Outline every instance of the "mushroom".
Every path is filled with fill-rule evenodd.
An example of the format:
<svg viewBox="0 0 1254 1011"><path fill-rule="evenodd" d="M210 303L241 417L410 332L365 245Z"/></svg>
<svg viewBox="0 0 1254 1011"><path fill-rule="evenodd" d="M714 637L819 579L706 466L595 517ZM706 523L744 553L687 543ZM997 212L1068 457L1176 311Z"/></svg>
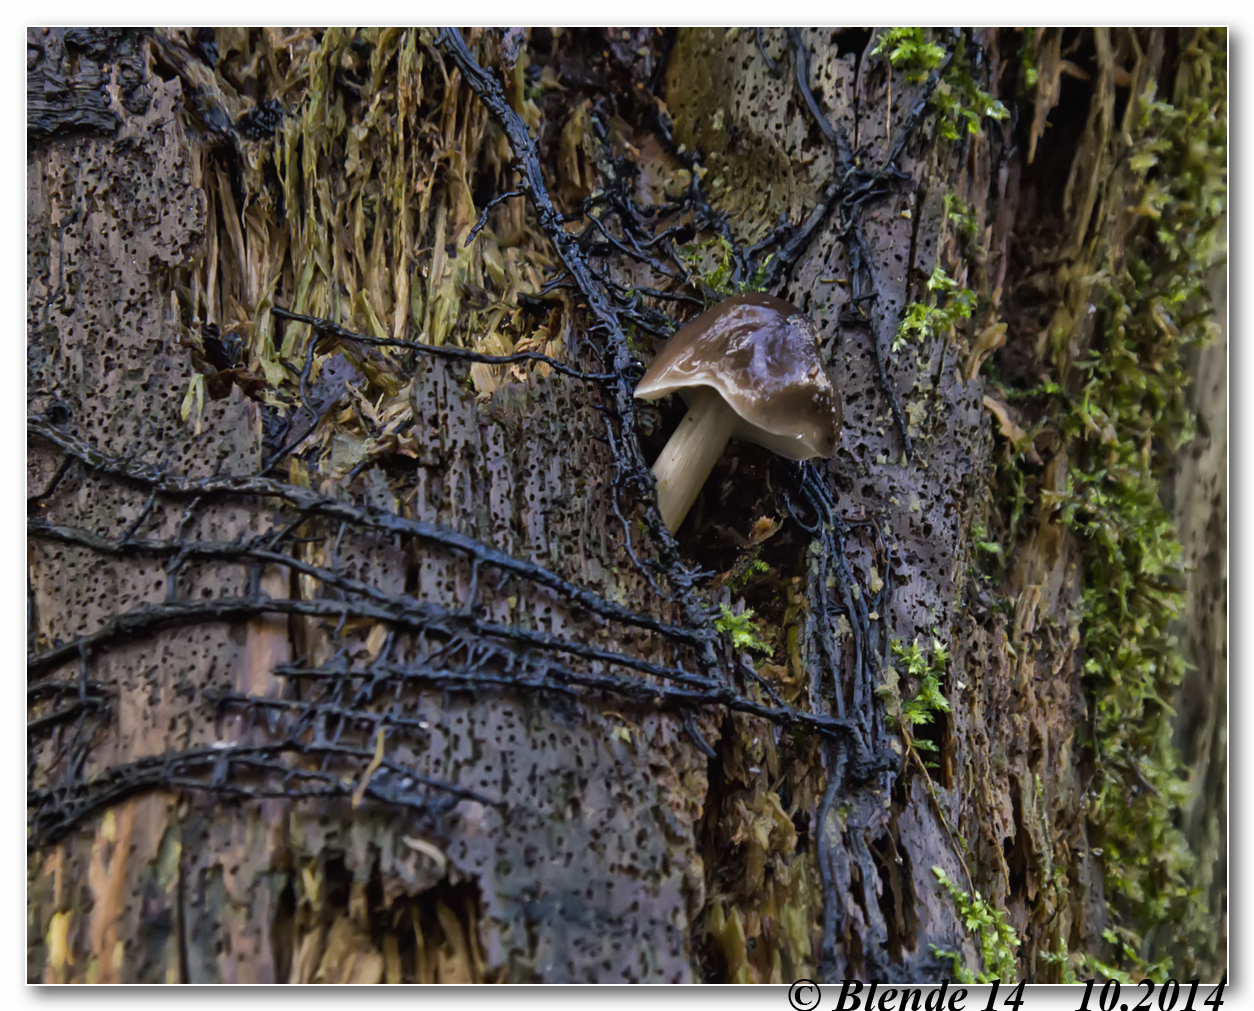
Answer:
<svg viewBox="0 0 1254 1011"><path fill-rule="evenodd" d="M678 529L730 437L753 442L794 461L833 455L842 419L840 399L820 361L816 327L799 309L782 299L762 293L734 295L685 324L663 348L634 391L637 398L655 400L679 390L690 408L652 467L658 487L658 501L663 520L672 532Z"/></svg>

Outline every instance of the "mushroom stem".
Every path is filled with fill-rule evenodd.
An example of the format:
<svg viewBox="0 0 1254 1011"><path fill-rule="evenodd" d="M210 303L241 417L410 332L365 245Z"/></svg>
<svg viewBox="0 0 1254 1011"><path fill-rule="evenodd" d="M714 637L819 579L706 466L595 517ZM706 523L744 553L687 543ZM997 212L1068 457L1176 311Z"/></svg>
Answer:
<svg viewBox="0 0 1254 1011"><path fill-rule="evenodd" d="M714 388L697 387L687 413L653 465L652 471L657 482L659 510L668 528L673 534L679 527L739 423L739 417Z"/></svg>

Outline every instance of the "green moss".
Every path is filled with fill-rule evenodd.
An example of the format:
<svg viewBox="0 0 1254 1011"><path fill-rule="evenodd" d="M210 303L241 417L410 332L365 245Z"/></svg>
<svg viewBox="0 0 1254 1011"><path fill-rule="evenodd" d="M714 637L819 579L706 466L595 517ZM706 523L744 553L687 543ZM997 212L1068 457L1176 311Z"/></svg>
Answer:
<svg viewBox="0 0 1254 1011"><path fill-rule="evenodd" d="M1222 247L1226 186L1226 57L1223 31L1203 31L1184 51L1172 101L1160 99L1150 82L1125 166L1142 182L1136 211L1143 220L1121 251L1123 268L1106 267L1088 297L1094 309L1090 350L1064 374L1018 396L1037 398L1063 434L1069 463L1068 485L1054 502L1082 552L1082 634L1085 686L1090 700L1091 736L1081 741L1092 750L1095 772L1087 792L1090 845L1101 863L1111 919L1112 964L1082 951L1078 963L1112 978L1125 970L1159 979L1169 966L1144 964L1145 937L1153 931L1157 950L1173 952L1170 973L1182 979L1200 972L1195 957L1215 930L1215 915L1191 880L1196 858L1178 827L1189 790L1185 770L1172 744L1175 694L1186 665L1171 626L1184 601L1184 576L1171 514L1159 496L1177 449L1191 438L1195 423L1184 397L1190 378L1184 354L1211 338L1210 301L1204 282ZM1016 456L1008 456L999 467L1000 506L1013 543L1028 498Z"/></svg>
<svg viewBox="0 0 1254 1011"><path fill-rule="evenodd" d="M1036 34L1040 29L1029 27L1024 29L1021 53L1021 61L1023 72L1021 80L1024 93L1029 95L1036 86L1039 78L1039 72L1036 65L1034 45Z"/></svg>
<svg viewBox="0 0 1254 1011"><path fill-rule="evenodd" d="M1078 534L1084 549L1083 601L1086 680L1092 696L1096 772L1089 790L1094 845L1101 849L1107 896L1124 928L1118 961L1134 965L1144 931L1161 926L1174 934L1179 950L1191 950L1191 938L1212 929L1203 898L1190 886L1188 873L1194 858L1176 824L1189 794L1186 774L1173 747L1173 699L1186 665L1170 626L1184 600L1180 554L1171 515L1159 497L1174 451L1192 436L1194 422L1184 397L1189 380L1183 351L1210 338L1209 299L1204 280L1220 248L1226 188L1226 128L1211 110L1227 104L1223 44L1211 42L1201 63L1207 87L1191 88L1173 104L1147 98L1129 166L1146 177L1142 206L1154 223L1128 247L1127 268L1107 284L1099 305L1099 337L1081 368L1086 379L1062 421L1073 459L1070 475L1074 494L1064 501L1063 521Z"/></svg>
<svg viewBox="0 0 1254 1011"><path fill-rule="evenodd" d="M755 557L747 561L744 565L737 568L727 582L728 587L735 592L756 581L758 577L770 572L770 565L760 558Z"/></svg>
<svg viewBox="0 0 1254 1011"><path fill-rule="evenodd" d="M720 604L721 616L714 621L716 629L730 637L733 647L737 649L753 649L766 653L769 657L773 652L767 643L762 639L759 627L754 620L754 611L746 608L741 614L735 614L727 604Z"/></svg>
<svg viewBox="0 0 1254 1011"><path fill-rule="evenodd" d="M954 228L961 241L965 244L973 241L976 234L976 216L971 207L965 203L953 193L945 193L943 200L943 213L946 219Z"/></svg>
<svg viewBox="0 0 1254 1011"><path fill-rule="evenodd" d="M1004 551L1001 544L987 539L987 533L983 526L976 525L972 530L972 539L977 552L993 555L1000 559L1004 557Z"/></svg>
<svg viewBox="0 0 1254 1011"><path fill-rule="evenodd" d="M933 640L933 650L930 660L925 657L917 639L907 648L898 640L892 640L891 651L903 661L907 675L917 680L919 684L919 691L901 706L901 722L908 726L932 723L936 712L950 712L950 706L941 691L941 679L945 674L949 658L947 651L939 640ZM929 750L934 750L933 742L916 740L915 745Z"/></svg>
<svg viewBox="0 0 1254 1011"><path fill-rule="evenodd" d="M950 140L957 140L963 127L970 135L980 134L983 119L1005 120L1010 114L1003 104L978 87L970 74L963 69L956 73L947 74L938 84L933 100L937 110L941 137Z"/></svg>
<svg viewBox="0 0 1254 1011"><path fill-rule="evenodd" d="M976 973L963 965L960 955L931 946L934 953L952 960L955 977L959 982L982 984L997 979L1003 982L1013 981L1017 974L1016 956L1020 941L1014 929L1005 922L1005 912L990 906L977 891L969 893L958 887L939 866L933 866L932 870L940 885L954 901L966 929L977 936L980 945L983 971Z"/></svg>
<svg viewBox="0 0 1254 1011"><path fill-rule="evenodd" d="M958 286L938 263L929 279L927 287L929 294L927 303L912 303L907 306L892 346L894 354L904 348L911 339L922 341L945 334L961 321L969 319L975 310L977 302L976 297L970 289Z"/></svg>
<svg viewBox="0 0 1254 1011"><path fill-rule="evenodd" d="M1139 968L1135 974L1121 969L1119 963L1137 966L1139 939L1125 930L1109 928L1102 932L1103 940L1110 945L1115 956L1112 962L1106 962L1090 952L1082 953L1078 959L1079 968L1084 977L1115 979L1122 984L1133 984L1143 977L1164 980L1171 977L1171 972L1163 971L1163 967L1153 967Z"/></svg>
<svg viewBox="0 0 1254 1011"><path fill-rule="evenodd" d="M931 658L926 657L916 638L910 646L904 646L900 640L892 640L889 647L901 663L885 667L885 681L875 691L883 701L890 726L900 727L909 748L922 753L938 751L937 743L923 734L915 735L914 728L932 724L937 713L949 713L950 707L941 687L949 658L947 650L934 638ZM914 695L903 701L903 677L910 679L918 687ZM918 758L927 768L937 768L936 763L918 754Z"/></svg>
<svg viewBox="0 0 1254 1011"><path fill-rule="evenodd" d="M878 36L876 47L871 52L872 56L886 54L893 67L905 70L909 79L916 83L924 79L930 71L941 65L946 54L944 47L927 39L925 29L918 27L894 27Z"/></svg>
<svg viewBox="0 0 1254 1011"><path fill-rule="evenodd" d="M965 38L960 36L954 56L932 95L931 103L938 115L939 134L945 139L956 140L964 127L971 134L979 134L984 118L999 120L1008 118L1009 112L1002 103L978 87L965 60ZM919 83L944 62L946 51L942 45L927 38L926 29L915 27L898 27L881 34L871 55L885 55L894 68L904 70L910 82Z"/></svg>
<svg viewBox="0 0 1254 1011"><path fill-rule="evenodd" d="M731 281L734 264L734 252L729 240L720 235L707 240L691 243L677 250L679 257L700 282L721 298L752 291L762 290L773 254L766 257L755 266L754 273L748 280L737 283Z"/></svg>
<svg viewBox="0 0 1254 1011"><path fill-rule="evenodd" d="M1056 981L1063 984L1074 984L1080 981L1065 938L1059 937L1059 950L1055 952L1038 951L1036 957L1039 962L1045 965L1060 965L1060 978ZM1082 957L1077 960L1082 966L1084 961Z"/></svg>

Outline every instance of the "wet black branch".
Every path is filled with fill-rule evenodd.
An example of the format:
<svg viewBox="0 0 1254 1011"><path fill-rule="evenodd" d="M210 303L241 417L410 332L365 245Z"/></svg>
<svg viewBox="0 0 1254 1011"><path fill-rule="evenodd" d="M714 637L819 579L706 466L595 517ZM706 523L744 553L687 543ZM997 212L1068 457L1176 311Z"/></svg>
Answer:
<svg viewBox="0 0 1254 1011"><path fill-rule="evenodd" d="M249 476L194 479L165 473L158 467L121 460L103 453L74 436L37 418L28 423L29 431L56 445L94 470L146 486L173 497L210 497L255 496L284 500L307 516L324 518L393 535L410 536L448 549L483 564L490 565L548 588L572 602L603 618L655 631L686 644L698 646L708 643L708 634L666 623L611 602L534 563L523 561L447 527L377 511L318 494L310 490L270 479Z"/></svg>
<svg viewBox="0 0 1254 1011"><path fill-rule="evenodd" d="M425 777L385 758L364 786L322 769L302 768L281 759L289 756L369 763L375 755L367 749L329 743L306 743L291 739L271 744L248 746L228 743L155 756L112 767L82 781L29 791L27 801L30 830L27 847L33 850L57 841L84 819L137 794L157 789L204 791L247 798L278 797L295 800L351 797L359 788L362 796L394 808L406 809L422 814L447 811L456 801L471 800L495 807L502 802L463 787ZM414 789L420 786L443 796L434 796Z"/></svg>
<svg viewBox="0 0 1254 1011"><path fill-rule="evenodd" d="M352 615L442 631L450 636L461 630L503 640L514 640L533 648L569 653L593 661L630 668L659 678L704 686L718 683L701 676L537 631L480 620L466 610L454 612L430 602L390 595L367 583L279 552L255 545L270 542L268 533L249 543L214 543L151 539L112 540L80 529L30 520L27 532L32 536L82 546L104 554L173 556L242 562L250 560L289 568L335 588L368 598L378 609L352 611ZM184 611L153 610L145 620L133 611L117 617L126 621L107 637L106 627L31 658L30 663L40 670L73 657L83 648L97 648L102 644L147 633L175 621L220 621L216 607L197 609L196 605L218 603L191 600ZM338 601L332 603L341 607L330 615L338 619L351 604ZM248 613L255 617L266 609L262 600ZM282 610L286 602L280 599L275 610Z"/></svg>
<svg viewBox="0 0 1254 1011"><path fill-rule="evenodd" d="M786 727L795 727L845 739L856 733L855 722L800 710L786 705L765 705L725 685L702 687L661 684L630 677L577 670L547 661L540 662L532 659L515 672L488 669L458 670L446 664L419 662L407 664L376 663L355 670L340 662L317 667L294 664L279 665L275 672L286 677L319 680L359 679L370 684L372 691L400 683L438 687L448 691L478 692L488 687L564 692L576 687L612 695L652 707L674 709L715 708L741 712Z"/></svg>
<svg viewBox="0 0 1254 1011"><path fill-rule="evenodd" d="M316 332L363 344L380 347L393 347L417 351L433 357L499 366L525 362L543 363L561 374L584 381L605 382L616 378L616 373L586 373L573 369L551 357L538 352L518 352L506 355L493 355L462 348L389 338L380 338L348 330L330 320L297 313L276 306L271 308L272 314L279 318L309 325Z"/></svg>

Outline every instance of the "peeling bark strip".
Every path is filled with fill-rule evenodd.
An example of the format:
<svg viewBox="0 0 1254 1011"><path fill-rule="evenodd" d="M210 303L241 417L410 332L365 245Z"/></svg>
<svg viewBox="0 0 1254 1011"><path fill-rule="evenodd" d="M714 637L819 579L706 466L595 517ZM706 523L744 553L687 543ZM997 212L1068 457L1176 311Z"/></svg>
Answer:
<svg viewBox="0 0 1254 1011"><path fill-rule="evenodd" d="M28 978L52 981L330 982L923 980L980 974L1053 981L1138 966L1139 908L1117 889L1117 820L1093 807L1088 788L1123 774L1103 764L1110 691L1083 661L1106 640L1093 605L1092 497L1068 500L1106 446L1072 410L1082 383L1119 441L1141 416L1124 377L1083 364L1090 345L1180 382L1172 340L1197 341L1201 325L1165 293L1118 316L1094 278L1119 275L1124 249L1164 263L1132 207L1177 219L1183 171L1160 200L1142 164L1149 148L1167 166L1201 128L1187 99L1223 81L1209 36L1151 30L421 30L32 30L29 52L29 306ZM792 464L733 440L674 537L661 521L649 468L685 406L637 401L633 389L663 339L706 306L745 289L768 289L811 315L845 407L845 439L830 462ZM1153 106L1168 134L1144 138L1139 99L1174 72L1176 104ZM1200 935L1162 928L1151 942L1191 976ZM1216 783L1214 713L1197 713L1191 753ZM1189 833L1209 855L1223 850L1213 813L1196 809ZM1203 238L1221 187L1203 181L1193 220ZM1185 415L1162 414L1151 445L1173 438ZM1141 769L1136 729L1109 739ZM1146 766L1161 793L1178 773ZM1182 870L1161 863L1171 901Z"/></svg>

